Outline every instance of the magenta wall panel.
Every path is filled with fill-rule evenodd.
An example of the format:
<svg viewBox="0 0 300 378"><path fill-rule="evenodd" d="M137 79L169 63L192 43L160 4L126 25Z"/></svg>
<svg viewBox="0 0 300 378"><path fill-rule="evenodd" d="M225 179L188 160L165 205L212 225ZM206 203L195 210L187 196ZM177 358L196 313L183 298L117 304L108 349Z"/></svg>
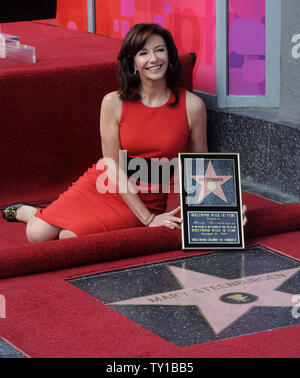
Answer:
<svg viewBox="0 0 300 378"><path fill-rule="evenodd" d="M229 73L229 95L265 95L265 56L266 52L265 21L265 0L228 0L229 18L228 26L229 46Z"/></svg>

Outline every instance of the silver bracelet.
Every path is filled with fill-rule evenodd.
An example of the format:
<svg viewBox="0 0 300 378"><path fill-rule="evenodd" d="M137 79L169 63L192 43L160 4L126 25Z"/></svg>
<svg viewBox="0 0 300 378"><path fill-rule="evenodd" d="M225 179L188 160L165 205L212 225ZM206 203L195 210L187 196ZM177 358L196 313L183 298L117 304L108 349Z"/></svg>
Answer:
<svg viewBox="0 0 300 378"><path fill-rule="evenodd" d="M152 221L155 216L155 214L151 214L145 222L144 224L145 226L149 226L149 225Z"/></svg>

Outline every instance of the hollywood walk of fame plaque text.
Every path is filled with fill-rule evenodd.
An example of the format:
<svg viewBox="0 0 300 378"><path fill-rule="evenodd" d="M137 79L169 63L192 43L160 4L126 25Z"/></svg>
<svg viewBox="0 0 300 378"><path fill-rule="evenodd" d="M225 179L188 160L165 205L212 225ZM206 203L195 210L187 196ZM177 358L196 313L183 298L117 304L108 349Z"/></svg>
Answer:
<svg viewBox="0 0 300 378"><path fill-rule="evenodd" d="M242 211L240 177L239 154L235 153L206 153L202 154L194 153L179 153L180 181L180 189L181 211L183 221L182 226L182 245L183 249L244 249L244 240L242 220Z"/></svg>

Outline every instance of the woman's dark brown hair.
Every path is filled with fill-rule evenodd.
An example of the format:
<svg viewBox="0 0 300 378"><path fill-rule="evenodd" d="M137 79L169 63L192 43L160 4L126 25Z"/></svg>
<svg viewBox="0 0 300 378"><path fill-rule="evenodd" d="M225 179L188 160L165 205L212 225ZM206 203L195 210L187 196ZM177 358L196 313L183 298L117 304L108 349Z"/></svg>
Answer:
<svg viewBox="0 0 300 378"><path fill-rule="evenodd" d="M178 52L171 33L157 24L153 24L141 23L142 24L137 24L130 29L125 38L118 56L118 60L120 61L120 66L118 75L121 86L119 93L122 100L127 100L136 101L140 99L140 94L135 90L139 88L140 80L139 76L134 75L134 69L133 64L135 55L142 49L146 42L147 38L154 34L160 36L164 39L167 48L169 63L166 75L166 85L175 94L175 101L169 105L171 106L175 106L179 100L178 88L184 86L183 71L182 65L178 57Z"/></svg>

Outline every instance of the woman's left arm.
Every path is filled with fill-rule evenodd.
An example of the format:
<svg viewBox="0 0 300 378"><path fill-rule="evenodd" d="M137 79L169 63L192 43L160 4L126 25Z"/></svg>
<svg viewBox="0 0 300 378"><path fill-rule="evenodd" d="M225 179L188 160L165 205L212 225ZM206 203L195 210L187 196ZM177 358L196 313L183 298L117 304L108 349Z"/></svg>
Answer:
<svg viewBox="0 0 300 378"><path fill-rule="evenodd" d="M188 121L190 130L190 146L191 152L195 152L202 153L208 152L207 141L207 116L205 104L201 98L188 91L186 93L186 101Z"/></svg>
<svg viewBox="0 0 300 378"><path fill-rule="evenodd" d="M207 152L206 122L206 111L204 103L199 97L187 91L186 94L186 100L187 114L190 131L190 147L193 152ZM179 224L183 221L178 217L176 217L177 212L180 210L180 206L169 212L161 214L155 217L153 222L151 222L150 227L164 225L165 227L167 222L168 227L173 228L175 227L181 229Z"/></svg>
<svg viewBox="0 0 300 378"><path fill-rule="evenodd" d="M187 112L190 130L190 146L191 152L195 152L202 153L208 152L207 139L207 116L205 104L201 98L187 91L186 103L187 105ZM243 218L243 225L245 226L247 222L247 215L246 217L247 208L244 204L242 208Z"/></svg>

